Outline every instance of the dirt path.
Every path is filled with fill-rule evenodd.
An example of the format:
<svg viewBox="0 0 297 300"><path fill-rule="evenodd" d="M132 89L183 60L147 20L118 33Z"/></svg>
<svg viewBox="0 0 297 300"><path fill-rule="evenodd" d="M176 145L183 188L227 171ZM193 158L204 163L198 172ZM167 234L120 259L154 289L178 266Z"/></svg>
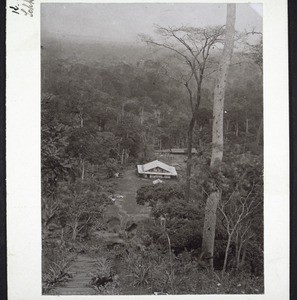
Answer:
<svg viewBox="0 0 297 300"><path fill-rule="evenodd" d="M65 282L62 286L59 286L51 290L49 294L54 295L97 295L96 291L91 287L89 285L92 277L91 273L96 273L96 268L97 268L95 259L85 255L78 255L74 262L71 265L67 271L72 277L69 281Z"/></svg>
<svg viewBox="0 0 297 300"><path fill-rule="evenodd" d="M106 216L116 216L123 220L127 220L129 219L135 222L145 219L149 217L150 209L149 207L138 205L136 201L136 197L137 191L141 186L151 184L150 180L139 178L135 173L135 169L127 169L122 178L115 179L117 187L114 196L115 200L113 205L109 206L106 211Z"/></svg>
<svg viewBox="0 0 297 300"><path fill-rule="evenodd" d="M143 179L138 177L135 173L135 169L128 169L124 174L122 178L117 178L117 184L118 184L116 193L124 197L115 203L121 210L129 216L136 218L134 219L139 219L143 218L148 217L150 211L148 207L143 206L136 203L136 195L137 191L141 186L150 184L152 180Z"/></svg>

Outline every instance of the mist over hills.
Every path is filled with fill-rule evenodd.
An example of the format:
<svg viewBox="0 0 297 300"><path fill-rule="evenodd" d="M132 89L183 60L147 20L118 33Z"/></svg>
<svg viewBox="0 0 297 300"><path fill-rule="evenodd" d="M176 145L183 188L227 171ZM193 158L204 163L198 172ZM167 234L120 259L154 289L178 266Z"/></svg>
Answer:
<svg viewBox="0 0 297 300"><path fill-rule="evenodd" d="M90 3L86 4L78 3L43 3L41 6L41 29L42 35L49 33L58 37L63 35L77 39L84 40L91 40L105 42L125 42L136 43L138 34L142 33L154 36L154 25L157 24L161 26L187 26L200 27L221 25L225 25L226 11L226 4L170 3ZM261 12L262 8L261 4L237 4L237 11L236 30L242 31L255 29L257 31L262 31L262 18L257 12Z"/></svg>
<svg viewBox="0 0 297 300"><path fill-rule="evenodd" d="M88 37L82 37L74 35L66 36L55 36L50 34L41 37L42 52L46 52L48 56L64 58L69 58L88 63L97 63L103 66L113 65L119 63L135 64L140 61L150 59L158 59L163 56L166 51L163 51L159 49L155 49L155 51L147 47L145 43L114 42L116 41L110 42L95 40Z"/></svg>

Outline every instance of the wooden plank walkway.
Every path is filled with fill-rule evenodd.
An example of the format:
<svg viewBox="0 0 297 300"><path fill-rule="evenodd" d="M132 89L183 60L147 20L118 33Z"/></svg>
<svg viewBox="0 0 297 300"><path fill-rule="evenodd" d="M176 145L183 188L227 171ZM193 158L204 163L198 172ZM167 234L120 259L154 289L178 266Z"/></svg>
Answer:
<svg viewBox="0 0 297 300"><path fill-rule="evenodd" d="M67 271L72 277L66 282L61 286L56 287L49 292L49 294L54 295L94 295L98 294L93 288L89 286L90 280L91 282L92 277L91 273L96 273L96 269L98 268L96 264L96 259L88 256L82 255L78 255L71 265Z"/></svg>

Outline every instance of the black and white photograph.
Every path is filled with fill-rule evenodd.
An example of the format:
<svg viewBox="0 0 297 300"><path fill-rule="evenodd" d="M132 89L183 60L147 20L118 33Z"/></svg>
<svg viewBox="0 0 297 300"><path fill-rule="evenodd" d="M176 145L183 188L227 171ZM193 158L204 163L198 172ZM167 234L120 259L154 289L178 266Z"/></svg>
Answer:
<svg viewBox="0 0 297 300"><path fill-rule="evenodd" d="M47 295L150 295L201 294L264 294L263 197L263 60L262 4L142 3L42 3L41 8L41 185L42 235L42 294Z"/></svg>
<svg viewBox="0 0 297 300"><path fill-rule="evenodd" d="M91 297L119 298L220 299L240 298L278 300L289 300L289 150L287 38L287 9L285 0L264 0L260 3L216 1L122 1L36 0L7 0L7 81L6 85L7 195L7 246L8 296L9 300L68 299L87 299Z"/></svg>
<svg viewBox="0 0 297 300"><path fill-rule="evenodd" d="M9 300L68 299L87 299L91 297L122 298L215 299L252 299L289 300L289 137L287 8L285 0L264 0L260 3L213 1L124 1L34 0L7 0L6 12L7 22L6 140L7 216L7 286Z"/></svg>

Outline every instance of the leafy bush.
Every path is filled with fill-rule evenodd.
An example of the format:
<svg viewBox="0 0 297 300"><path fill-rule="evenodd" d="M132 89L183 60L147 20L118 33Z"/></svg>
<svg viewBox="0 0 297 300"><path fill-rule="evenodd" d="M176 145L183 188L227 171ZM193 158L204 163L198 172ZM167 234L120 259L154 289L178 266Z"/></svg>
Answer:
<svg viewBox="0 0 297 300"><path fill-rule="evenodd" d="M113 274L112 264L110 260L104 257L99 257L101 258L97 258L97 262L96 263L97 267L97 271L96 273L92 273L92 278L90 284L95 290L101 294L110 295L118 294L118 284L117 279L118 279L117 275Z"/></svg>
<svg viewBox="0 0 297 300"><path fill-rule="evenodd" d="M140 188L137 192L137 201L142 204L147 203L152 206L152 210L151 214L155 220L151 222L147 221L145 226L145 230L142 231L141 236L145 244L149 244L153 243L157 244L159 248L164 250L167 249L167 238L164 232L164 227L169 237L170 237L172 249L177 253L179 253L185 249L191 250L200 247L202 234L204 212L194 204L185 202L183 198L184 194L181 188L178 184L163 184L165 185L145 186ZM163 225L157 220L161 217L165 218Z"/></svg>
<svg viewBox="0 0 297 300"><path fill-rule="evenodd" d="M197 220L201 220L203 217L203 211L199 210L196 205L192 203L186 203L184 199L178 198L173 198L169 201L163 202L160 197L160 201L153 207L152 211L152 215L154 218L158 218L161 216L166 216L166 219L171 220L178 219Z"/></svg>
<svg viewBox="0 0 297 300"><path fill-rule="evenodd" d="M56 285L62 282L68 281L71 277L71 275L67 273L67 269L70 263L74 258L73 254L71 254L63 247L58 244L53 242L49 243L43 242L43 246L42 269L42 289L43 293L46 293L52 288Z"/></svg>
<svg viewBox="0 0 297 300"><path fill-rule="evenodd" d="M103 217L103 213L107 205L111 204L111 201L108 197L108 193L106 193L104 187L101 186L97 180L91 178L83 181L78 180L72 183L68 182L62 182L58 185L57 192L57 197L53 200L44 197L43 214L43 229L44 237L48 238L48 227L53 226L59 231L59 235L61 235L61 239L65 240L70 239L74 242L79 236L81 240L88 237L91 229L96 227L98 223Z"/></svg>
<svg viewBox="0 0 297 300"><path fill-rule="evenodd" d="M137 192L136 200L138 204L143 205L147 202L150 206L154 207L159 201L164 202L172 201L174 199L181 199L185 196L179 184L173 184L167 183L169 184L160 185L162 184L144 186L140 188Z"/></svg>
<svg viewBox="0 0 297 300"><path fill-rule="evenodd" d="M127 259L128 265L130 271L130 275L127 275L132 277L132 282L133 286L144 286L149 284L150 276L151 264L149 260L144 256L140 254L138 254L134 252L129 252L129 256L128 254L126 258Z"/></svg>

